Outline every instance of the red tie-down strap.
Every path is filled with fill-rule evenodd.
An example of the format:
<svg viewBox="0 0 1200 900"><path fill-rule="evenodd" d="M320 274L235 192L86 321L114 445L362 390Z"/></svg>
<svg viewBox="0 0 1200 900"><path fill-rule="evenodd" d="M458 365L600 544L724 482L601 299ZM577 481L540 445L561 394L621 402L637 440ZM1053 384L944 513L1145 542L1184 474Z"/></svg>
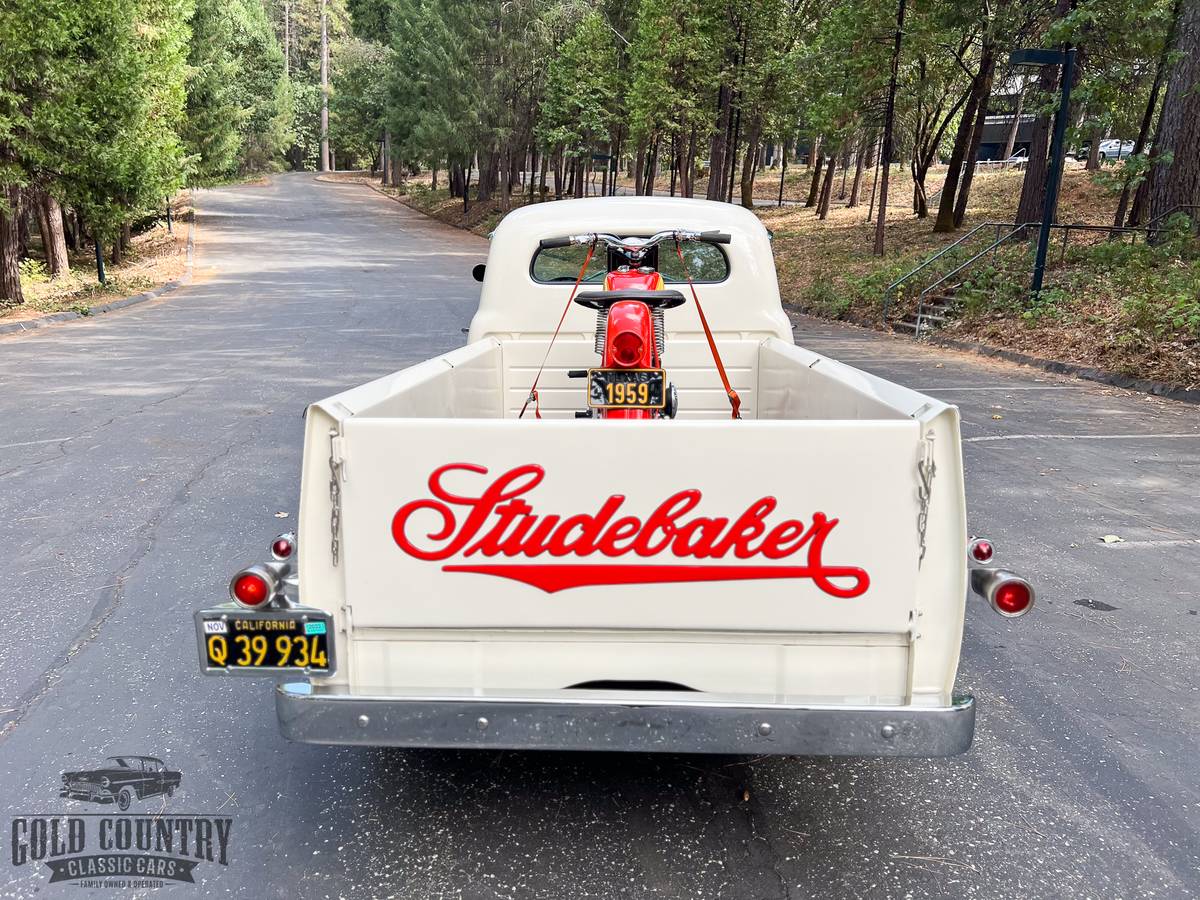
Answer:
<svg viewBox="0 0 1200 900"><path fill-rule="evenodd" d="M732 419L741 419L740 413L741 399L730 383L717 347L701 305L682 250L681 242L676 238L676 250L695 303L698 314L719 375L731 406Z"/></svg>
<svg viewBox="0 0 1200 900"><path fill-rule="evenodd" d="M529 393L518 417L522 419L531 401L535 406L535 418L541 418L537 386L555 341L560 331L575 295L593 256L595 245L595 240L589 246L582 266L573 286L559 321L534 380Z"/></svg>

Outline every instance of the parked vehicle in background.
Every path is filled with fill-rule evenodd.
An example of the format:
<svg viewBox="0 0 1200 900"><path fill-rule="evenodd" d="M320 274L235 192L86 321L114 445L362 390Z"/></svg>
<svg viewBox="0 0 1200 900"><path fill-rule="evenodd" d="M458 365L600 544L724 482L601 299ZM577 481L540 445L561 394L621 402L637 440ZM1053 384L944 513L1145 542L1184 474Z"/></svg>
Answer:
<svg viewBox="0 0 1200 900"><path fill-rule="evenodd" d="M1099 146L1099 158L1102 163L1111 160L1118 160L1126 158L1132 155L1134 148L1134 142L1117 139L1108 139L1101 142ZM1076 154L1076 159L1082 161L1087 159L1090 151L1090 141L1082 145Z"/></svg>

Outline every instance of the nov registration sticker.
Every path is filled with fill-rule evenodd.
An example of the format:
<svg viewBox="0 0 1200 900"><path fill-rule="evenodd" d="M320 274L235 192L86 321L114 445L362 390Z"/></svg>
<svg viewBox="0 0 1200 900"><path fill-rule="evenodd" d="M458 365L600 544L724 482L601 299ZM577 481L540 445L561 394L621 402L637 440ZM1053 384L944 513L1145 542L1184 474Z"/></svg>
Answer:
<svg viewBox="0 0 1200 900"><path fill-rule="evenodd" d="M292 672L326 675L334 671L330 638L332 627L331 616L323 611L309 608L255 611L224 605L215 609L203 610L196 614L201 667L206 674L242 674L259 675Z"/></svg>

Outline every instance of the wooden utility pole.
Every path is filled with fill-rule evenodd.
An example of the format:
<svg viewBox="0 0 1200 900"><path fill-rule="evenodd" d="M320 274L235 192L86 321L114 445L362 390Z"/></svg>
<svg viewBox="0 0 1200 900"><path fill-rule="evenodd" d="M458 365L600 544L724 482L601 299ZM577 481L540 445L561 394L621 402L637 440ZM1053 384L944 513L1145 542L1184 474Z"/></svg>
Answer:
<svg viewBox="0 0 1200 900"><path fill-rule="evenodd" d="M284 0L284 17L285 33L284 37L285 61L285 75L290 79L290 47L291 43L290 36L290 0Z"/></svg>
<svg viewBox="0 0 1200 900"><path fill-rule="evenodd" d="M328 104L328 61L327 0L321 0L321 15L320 19L321 35L321 49L320 70L321 92L320 136L320 171L325 172L329 170L329 127Z"/></svg>

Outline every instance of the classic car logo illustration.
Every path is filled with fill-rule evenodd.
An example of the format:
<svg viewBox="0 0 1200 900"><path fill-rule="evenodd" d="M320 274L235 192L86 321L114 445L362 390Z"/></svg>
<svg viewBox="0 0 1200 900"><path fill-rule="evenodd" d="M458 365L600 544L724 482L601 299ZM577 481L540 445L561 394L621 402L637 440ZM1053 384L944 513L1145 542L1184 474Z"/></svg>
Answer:
<svg viewBox="0 0 1200 900"><path fill-rule="evenodd" d="M94 769L63 772L59 796L70 800L106 805L114 810L110 813L90 812L15 816L11 822L10 863L15 867L44 862L51 872L49 883L64 882L87 888L158 888L172 882L196 883L195 868L205 862L228 866L232 817L188 814L175 816L166 811L167 802L181 786L182 776L156 757L136 755L110 756ZM160 798L147 815L121 815L137 801Z"/></svg>
<svg viewBox="0 0 1200 900"><path fill-rule="evenodd" d="M59 796L99 803L115 803L122 812L128 810L134 801L162 795L172 796L181 783L181 773L169 770L160 759L144 756L116 756L107 758L96 770L66 772L62 774L63 787Z"/></svg>
<svg viewBox="0 0 1200 900"><path fill-rule="evenodd" d="M731 554L738 559L782 560L806 549L806 566L769 565L570 563L446 564L445 572L484 574L512 579L552 592L588 585L793 578L810 579L822 592L837 598L856 598L867 591L871 579L863 568L825 565L822 558L825 541L839 522L815 511L808 523L795 519L767 522L779 502L773 497L760 497L735 518L688 516L702 501L700 489L682 490L666 498L645 520L633 515L617 516L626 498L611 494L596 512L572 515L538 514L524 498L546 477L543 467L532 463L511 469L472 496L453 493L442 482L447 473L488 475L487 467L458 462L438 468L431 474L427 484L435 499L409 501L396 512L391 525L394 541L406 553L421 560L444 561L454 556L517 557L655 557L668 554L678 559L721 559ZM413 520L422 513L433 513L435 529L422 538L409 534L421 528Z"/></svg>

